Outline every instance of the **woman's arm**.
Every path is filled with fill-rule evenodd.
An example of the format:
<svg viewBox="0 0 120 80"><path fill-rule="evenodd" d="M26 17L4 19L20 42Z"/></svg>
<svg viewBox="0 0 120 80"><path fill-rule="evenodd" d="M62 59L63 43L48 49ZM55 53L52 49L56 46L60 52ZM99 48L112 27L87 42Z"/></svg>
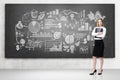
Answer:
<svg viewBox="0 0 120 80"><path fill-rule="evenodd" d="M96 29L95 27L92 32L92 36L97 36L99 34L95 32L95 28Z"/></svg>
<svg viewBox="0 0 120 80"><path fill-rule="evenodd" d="M98 33L98 37L101 37L103 40L106 34L106 28L103 28L103 32Z"/></svg>

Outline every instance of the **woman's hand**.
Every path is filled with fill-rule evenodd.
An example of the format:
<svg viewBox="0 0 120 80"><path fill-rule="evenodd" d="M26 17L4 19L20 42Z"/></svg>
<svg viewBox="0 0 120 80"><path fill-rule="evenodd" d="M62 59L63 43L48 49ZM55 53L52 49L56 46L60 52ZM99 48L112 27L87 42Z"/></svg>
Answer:
<svg viewBox="0 0 120 80"><path fill-rule="evenodd" d="M103 34L103 32L98 32L98 36L99 35Z"/></svg>

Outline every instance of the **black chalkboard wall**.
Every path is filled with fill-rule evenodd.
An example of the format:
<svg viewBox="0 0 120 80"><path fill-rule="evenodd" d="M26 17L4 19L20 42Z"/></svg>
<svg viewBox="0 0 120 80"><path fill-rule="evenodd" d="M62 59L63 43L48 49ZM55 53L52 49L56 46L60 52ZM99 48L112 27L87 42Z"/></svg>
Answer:
<svg viewBox="0 0 120 80"><path fill-rule="evenodd" d="M92 56L92 52L94 44L94 39L91 35L91 33L93 29L96 25L96 21L99 17L100 18L104 19L104 24L107 30L107 33L105 39L104 38L105 46L104 57L107 58L114 58L115 56L115 18L115 5L113 4L6 4L5 7L5 57L8 58L91 58Z"/></svg>

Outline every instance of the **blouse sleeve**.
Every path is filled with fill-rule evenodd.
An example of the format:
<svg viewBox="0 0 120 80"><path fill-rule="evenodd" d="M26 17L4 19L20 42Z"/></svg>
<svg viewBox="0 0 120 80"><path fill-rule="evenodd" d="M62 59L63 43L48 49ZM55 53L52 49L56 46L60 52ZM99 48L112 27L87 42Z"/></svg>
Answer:
<svg viewBox="0 0 120 80"><path fill-rule="evenodd" d="M106 28L103 28L103 32L100 36L99 34L98 37L101 37L103 40L106 34Z"/></svg>
<svg viewBox="0 0 120 80"><path fill-rule="evenodd" d="M96 28L94 28L92 32L92 36L97 36L99 34L95 32Z"/></svg>

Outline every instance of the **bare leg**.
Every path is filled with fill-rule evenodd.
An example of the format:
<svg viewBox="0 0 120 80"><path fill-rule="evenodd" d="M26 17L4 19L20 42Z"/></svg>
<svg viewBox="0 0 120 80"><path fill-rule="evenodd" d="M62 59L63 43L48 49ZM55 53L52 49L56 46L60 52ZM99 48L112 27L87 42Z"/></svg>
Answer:
<svg viewBox="0 0 120 80"><path fill-rule="evenodd" d="M100 74L103 68L103 65L104 61L103 57L100 57Z"/></svg>
<svg viewBox="0 0 120 80"><path fill-rule="evenodd" d="M96 68L96 66L97 60L95 56L93 56L93 70L97 69Z"/></svg>
<svg viewBox="0 0 120 80"><path fill-rule="evenodd" d="M92 57L93 63L93 72L89 74L92 75L93 75L97 72L96 67L96 63L97 61L95 56Z"/></svg>

